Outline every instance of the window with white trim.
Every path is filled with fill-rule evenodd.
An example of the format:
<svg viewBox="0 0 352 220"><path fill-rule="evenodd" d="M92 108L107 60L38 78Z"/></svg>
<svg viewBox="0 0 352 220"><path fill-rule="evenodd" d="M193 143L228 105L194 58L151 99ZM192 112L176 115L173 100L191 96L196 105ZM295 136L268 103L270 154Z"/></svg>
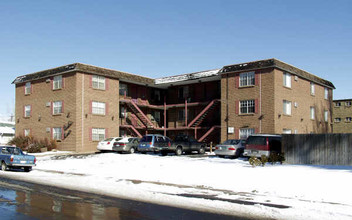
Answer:
<svg viewBox="0 0 352 220"><path fill-rule="evenodd" d="M328 112L326 109L324 112L324 121L327 122L328 122Z"/></svg>
<svg viewBox="0 0 352 220"><path fill-rule="evenodd" d="M31 82L27 82L25 85L25 95L31 94Z"/></svg>
<svg viewBox="0 0 352 220"><path fill-rule="evenodd" d="M246 114L255 113L255 101L253 100L243 100L245 101L240 101L240 114Z"/></svg>
<svg viewBox="0 0 352 220"><path fill-rule="evenodd" d="M62 113L62 101L56 101L52 103L53 106L52 110L53 110L52 114L54 115Z"/></svg>
<svg viewBox="0 0 352 220"><path fill-rule="evenodd" d="M92 103L92 114L103 115L107 114L106 113L106 103L102 102L98 102L94 101Z"/></svg>
<svg viewBox="0 0 352 220"><path fill-rule="evenodd" d="M51 137L55 140L61 140L62 138L62 128L60 127L54 127L52 131L53 131L52 134L53 137Z"/></svg>
<svg viewBox="0 0 352 220"><path fill-rule="evenodd" d="M253 128L241 128L239 131L239 135L240 139L247 139L247 137L255 133L255 129Z"/></svg>
<svg viewBox="0 0 352 220"><path fill-rule="evenodd" d="M30 129L24 129L24 136L30 136Z"/></svg>
<svg viewBox="0 0 352 220"><path fill-rule="evenodd" d="M96 89L98 89L105 90L106 86L105 88L105 77L103 76L93 75L92 78L92 87Z"/></svg>
<svg viewBox="0 0 352 220"><path fill-rule="evenodd" d="M350 117L346 117L345 120L345 122L351 122L352 120L352 118Z"/></svg>
<svg viewBox="0 0 352 220"><path fill-rule="evenodd" d="M247 86L255 85L255 73L253 72L249 72L245 73L241 73L240 76L240 87Z"/></svg>
<svg viewBox="0 0 352 220"><path fill-rule="evenodd" d="M100 141L105 139L105 128L92 128L92 140L95 141Z"/></svg>
<svg viewBox="0 0 352 220"><path fill-rule="evenodd" d="M334 121L336 123L341 122L341 118L335 118Z"/></svg>
<svg viewBox="0 0 352 220"><path fill-rule="evenodd" d="M26 105L24 108L24 117L30 117L31 115L31 105Z"/></svg>
<svg viewBox="0 0 352 220"><path fill-rule="evenodd" d="M310 84L310 89L311 95L315 95L315 85L312 81Z"/></svg>
<svg viewBox="0 0 352 220"><path fill-rule="evenodd" d="M292 102L291 101L283 100L283 114L287 115L291 115Z"/></svg>
<svg viewBox="0 0 352 220"><path fill-rule="evenodd" d="M283 85L286 87L291 88L291 74L287 73L284 73L283 76Z"/></svg>
<svg viewBox="0 0 352 220"><path fill-rule="evenodd" d="M334 102L335 107L340 107L341 106L341 102Z"/></svg>
<svg viewBox="0 0 352 220"><path fill-rule="evenodd" d="M346 101L345 104L345 106L350 107L351 105L351 101Z"/></svg>
<svg viewBox="0 0 352 220"><path fill-rule="evenodd" d="M315 119L315 107L310 107L310 119L313 120Z"/></svg>
<svg viewBox="0 0 352 220"><path fill-rule="evenodd" d="M324 98L327 100L329 96L329 92L328 88L324 88Z"/></svg>
<svg viewBox="0 0 352 220"><path fill-rule="evenodd" d="M290 129L283 129L283 132L281 133L286 134L291 134L292 132L292 130Z"/></svg>
<svg viewBox="0 0 352 220"><path fill-rule="evenodd" d="M61 89L62 87L62 75L58 75L60 76L55 76L53 79L53 90Z"/></svg>

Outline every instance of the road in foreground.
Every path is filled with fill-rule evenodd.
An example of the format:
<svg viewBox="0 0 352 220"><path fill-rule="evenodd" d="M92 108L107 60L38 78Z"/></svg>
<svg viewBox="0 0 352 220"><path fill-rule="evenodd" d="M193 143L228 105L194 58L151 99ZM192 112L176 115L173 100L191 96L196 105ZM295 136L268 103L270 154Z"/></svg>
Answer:
<svg viewBox="0 0 352 220"><path fill-rule="evenodd" d="M13 180L0 177L0 218L3 219L237 219L234 216L228 216L189 210L147 203L109 197L74 191ZM239 217L238 219L246 219L243 217Z"/></svg>

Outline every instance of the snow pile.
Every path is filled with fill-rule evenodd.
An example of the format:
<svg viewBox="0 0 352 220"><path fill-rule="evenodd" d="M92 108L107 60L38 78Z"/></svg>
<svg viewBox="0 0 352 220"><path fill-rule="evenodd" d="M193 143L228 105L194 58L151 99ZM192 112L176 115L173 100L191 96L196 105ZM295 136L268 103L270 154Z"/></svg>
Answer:
<svg viewBox="0 0 352 220"><path fill-rule="evenodd" d="M31 173L6 172L6 175L47 184L121 197L188 208L228 214L239 213L248 216L283 219L352 219L352 200L349 187L352 180L352 167L305 166L297 165L267 165L263 167L252 168L247 161L218 158L214 156L200 157L178 156L169 156L163 157L158 155L126 154L107 153L90 155L48 156L38 157L37 165Z"/></svg>

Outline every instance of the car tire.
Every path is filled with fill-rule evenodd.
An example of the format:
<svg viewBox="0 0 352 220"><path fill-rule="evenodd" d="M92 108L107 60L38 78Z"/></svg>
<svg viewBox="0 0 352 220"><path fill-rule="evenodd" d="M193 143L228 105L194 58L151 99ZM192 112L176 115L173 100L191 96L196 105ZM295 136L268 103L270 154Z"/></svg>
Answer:
<svg viewBox="0 0 352 220"><path fill-rule="evenodd" d="M30 172L31 171L31 167L24 167L24 172Z"/></svg>
<svg viewBox="0 0 352 220"><path fill-rule="evenodd" d="M135 150L132 146L129 151L130 154L134 154L135 152Z"/></svg>
<svg viewBox="0 0 352 220"><path fill-rule="evenodd" d="M1 167L2 171L7 171L7 166L5 162L2 162Z"/></svg>
<svg viewBox="0 0 352 220"><path fill-rule="evenodd" d="M205 147L202 146L199 150L198 153L200 154L204 154L205 152Z"/></svg>
<svg viewBox="0 0 352 220"><path fill-rule="evenodd" d="M164 151L161 151L161 155L163 156L167 156L168 152Z"/></svg>
<svg viewBox="0 0 352 220"><path fill-rule="evenodd" d="M175 151L175 154L178 156L182 155L182 148L181 147L177 147Z"/></svg>

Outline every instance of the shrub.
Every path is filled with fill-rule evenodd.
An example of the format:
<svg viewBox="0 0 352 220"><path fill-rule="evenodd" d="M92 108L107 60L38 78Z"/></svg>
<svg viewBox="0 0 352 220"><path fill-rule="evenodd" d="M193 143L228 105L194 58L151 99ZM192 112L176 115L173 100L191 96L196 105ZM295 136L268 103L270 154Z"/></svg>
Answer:
<svg viewBox="0 0 352 220"><path fill-rule="evenodd" d="M280 153L272 152L269 157L269 162L271 162L273 164L277 162L280 162L280 164L284 163L282 162L285 161L284 153Z"/></svg>
<svg viewBox="0 0 352 220"><path fill-rule="evenodd" d="M261 155L261 160L260 158L261 164L264 168L265 165L268 161L268 157L264 155Z"/></svg>
<svg viewBox="0 0 352 220"><path fill-rule="evenodd" d="M42 139L38 139L28 136L18 136L14 138L7 144L11 145L15 145L18 147L19 147L24 151L26 151L30 153L34 153L41 152L42 147L43 148L47 148L50 151L57 148L57 144L55 140L50 140L47 138Z"/></svg>
<svg viewBox="0 0 352 220"><path fill-rule="evenodd" d="M254 157L250 157L249 162L253 167L255 167L261 165L262 163L258 158Z"/></svg>

